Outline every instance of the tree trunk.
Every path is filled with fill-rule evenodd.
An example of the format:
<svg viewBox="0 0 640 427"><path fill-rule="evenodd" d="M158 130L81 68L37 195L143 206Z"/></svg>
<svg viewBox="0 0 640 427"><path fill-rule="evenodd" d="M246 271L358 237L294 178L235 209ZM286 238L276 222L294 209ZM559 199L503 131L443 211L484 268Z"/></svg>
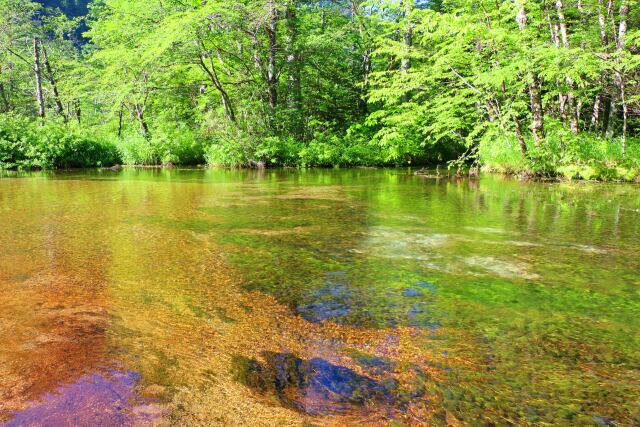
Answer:
<svg viewBox="0 0 640 427"><path fill-rule="evenodd" d="M562 44L564 47L568 47L569 43L568 42L568 35L566 23L566 19L564 13L564 8L562 0L556 0L556 6L558 17L560 32Z"/></svg>
<svg viewBox="0 0 640 427"><path fill-rule="evenodd" d="M548 11L546 15L547 19L547 22L549 27L550 35L550 39L553 44L558 48L560 47L560 39L558 34L559 30L558 26L552 22L549 12Z"/></svg>
<svg viewBox="0 0 640 427"><path fill-rule="evenodd" d="M527 156L527 148L525 140L523 134L519 119L516 117L514 120L516 136L521 149L522 154L525 159Z"/></svg>
<svg viewBox="0 0 640 427"><path fill-rule="evenodd" d="M144 116L144 107L137 103L134 104L135 114L138 121L142 132L145 138L149 138L150 134L149 129Z"/></svg>
<svg viewBox="0 0 640 427"><path fill-rule="evenodd" d="M559 35L560 29L558 25L553 23L549 12L547 12L547 20L550 32L551 41L558 50L561 46L560 36ZM560 115L563 121L566 121L567 117L566 112L566 103L567 97L565 93L559 92L558 97L558 102ZM556 79L557 86L559 83Z"/></svg>
<svg viewBox="0 0 640 427"><path fill-rule="evenodd" d="M593 131L597 132L598 125L600 121L600 116L602 100L602 95L598 94L595 98L592 115L591 120L590 127Z"/></svg>
<svg viewBox="0 0 640 427"><path fill-rule="evenodd" d="M620 100L622 107L623 117L622 140L622 156L624 159L626 147L626 141L628 121L628 106L626 100L626 93L625 80L624 76L620 70L620 56L623 55L626 43L627 24L627 20L629 12L629 4L628 0L622 0L619 12L619 27L617 41L617 53L616 62L618 63L617 70L615 73L615 79L619 89L620 96Z"/></svg>
<svg viewBox="0 0 640 427"><path fill-rule="evenodd" d="M45 110L43 94L42 89L42 76L40 62L39 42L38 38L34 36L33 39L33 59L34 63L35 85L35 92L38 110L38 117L42 119L45 117Z"/></svg>
<svg viewBox="0 0 640 427"><path fill-rule="evenodd" d="M370 84L369 80L372 69L372 62L371 58L373 50L369 46L369 38L367 34L367 30L362 17L356 0L351 0L350 4L352 15L352 19L358 19L358 31L360 42L362 46L362 92L359 101L359 110L364 117L368 112L368 105L367 100Z"/></svg>
<svg viewBox="0 0 640 427"><path fill-rule="evenodd" d="M200 65L207 74L215 88L216 88L221 96L221 101L227 117L231 122L236 122L236 118L235 114L230 98L227 93L219 79L215 66L212 59L209 54L209 59L210 69L204 61L204 57L199 57Z"/></svg>
<svg viewBox="0 0 640 427"><path fill-rule="evenodd" d="M269 12L269 17L267 29L268 41L268 54L267 73L268 99L269 105L272 110L276 109L277 101L277 23L278 17L275 0L269 0L268 3Z"/></svg>
<svg viewBox="0 0 640 427"><path fill-rule="evenodd" d="M607 17L611 22L613 28L615 29L616 25L615 26L614 7L614 0L608 0L607 7ZM614 29L613 34L613 36L615 44L616 46L618 42L618 40L617 36L619 35L617 33Z"/></svg>
<svg viewBox="0 0 640 427"><path fill-rule="evenodd" d="M536 146L539 146L544 138L544 113L540 91L540 81L538 76L534 72L529 72L527 76L528 80L528 87L532 117L531 126L532 135ZM516 21L521 32L525 30L528 20L527 14L523 0L518 1L519 10L516 17Z"/></svg>
<svg viewBox="0 0 640 427"><path fill-rule="evenodd" d="M606 22L605 11L603 0L598 0L597 8L598 10L598 23L600 34L600 40L602 48L605 52L608 50L609 38ZM595 97L590 127L597 133L601 118L601 114L604 106L604 101L602 93L598 93ZM603 86L606 80L606 76L600 76L600 81Z"/></svg>
<svg viewBox="0 0 640 427"><path fill-rule="evenodd" d="M609 43L609 39L606 24L606 20L604 12L604 6L602 0L598 0L598 21L600 32L600 38L602 46L606 48Z"/></svg>
<svg viewBox="0 0 640 427"><path fill-rule="evenodd" d="M608 135L610 126L613 109L613 105L611 98L607 97L604 101L603 113L602 116L603 118L602 135L606 137Z"/></svg>
<svg viewBox="0 0 640 427"><path fill-rule="evenodd" d="M123 116L124 104L121 104L120 107L119 114L118 133L117 132L118 138L121 138L122 133L123 121Z"/></svg>
<svg viewBox="0 0 640 427"><path fill-rule="evenodd" d="M560 92L558 95L558 99L560 116L562 120L563 123L566 123L567 119L567 101L568 97L566 93ZM559 84L558 80L555 84Z"/></svg>
<svg viewBox="0 0 640 427"><path fill-rule="evenodd" d="M576 136L579 132L579 103L577 103L574 95L571 93L567 95L567 99L569 107L570 126L571 132Z"/></svg>
<svg viewBox="0 0 640 427"><path fill-rule="evenodd" d="M2 100L2 108L1 112L4 113L8 112L10 108L9 109L9 104L7 99L5 90L4 85L1 81L0 83L0 100Z"/></svg>
<svg viewBox="0 0 640 427"><path fill-rule="evenodd" d="M570 89L569 92L565 96L565 110L570 120L570 126L571 130L574 135L579 132L579 116L574 94L573 93L575 86L574 82L568 77L566 81ZM556 0L556 7L562 44L563 48L569 48L569 44L567 27L563 4L562 0Z"/></svg>
<svg viewBox="0 0 640 427"><path fill-rule="evenodd" d="M371 57L373 50L369 48L364 48L362 55L362 91L361 95L359 99L359 110L363 116L368 114L368 102L367 100L370 87L370 75L372 71L372 62Z"/></svg>
<svg viewBox="0 0 640 427"><path fill-rule="evenodd" d="M523 0L519 0L517 4L518 4L518 13L516 17L516 21L521 32L525 30L528 20L528 18Z"/></svg>
<svg viewBox="0 0 640 427"><path fill-rule="evenodd" d="M79 99L77 99L74 101L75 113L76 119L79 125L81 122L81 103Z"/></svg>
<svg viewBox="0 0 640 427"><path fill-rule="evenodd" d="M0 99L2 102L2 108L1 112L5 113L10 111L10 106L9 102L4 85L4 83L0 82ZM0 63L0 76L2 73L2 66Z"/></svg>
<svg viewBox="0 0 640 427"><path fill-rule="evenodd" d="M251 33L251 43L253 51L253 61L255 69L259 71L261 76L264 78L267 76L264 70L264 63L260 53L261 48L260 43L255 33Z"/></svg>
<svg viewBox="0 0 640 427"><path fill-rule="evenodd" d="M544 138L544 114L540 90L540 81L538 77L532 74L530 77L529 88L532 117L532 121L531 128L535 144L539 146Z"/></svg>
<svg viewBox="0 0 640 427"><path fill-rule="evenodd" d="M291 0L287 3L286 14L286 22L287 26L286 41L288 72L288 95L287 99L288 107L293 113L293 119L292 128L293 132L296 137L301 137L303 128L302 123L301 79L300 60L300 56L297 47L298 25L296 5L295 0Z"/></svg>
<svg viewBox="0 0 640 427"><path fill-rule="evenodd" d="M56 82L48 57L46 49L44 43L40 39L40 45L42 49L42 57L45 67L47 77L52 88L57 113L62 117L65 122L67 121L67 117L64 112L64 108L60 98L59 93Z"/></svg>
<svg viewBox="0 0 640 427"><path fill-rule="evenodd" d="M413 25L411 21L412 17L411 16L414 6L414 0L404 0L403 5L403 12L405 20L405 28L403 36L404 50L404 54L401 60L401 70L405 72L408 71L411 66L410 52L413 42Z"/></svg>

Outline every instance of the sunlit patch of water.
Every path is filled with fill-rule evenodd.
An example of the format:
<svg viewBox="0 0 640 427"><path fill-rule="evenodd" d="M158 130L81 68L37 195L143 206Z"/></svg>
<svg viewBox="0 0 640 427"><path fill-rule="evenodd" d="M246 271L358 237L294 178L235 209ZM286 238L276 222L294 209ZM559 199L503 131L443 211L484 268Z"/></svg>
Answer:
<svg viewBox="0 0 640 427"><path fill-rule="evenodd" d="M493 274L501 277L517 279L517 278L521 278L529 280L534 280L540 278L540 276L530 271L530 267L522 262L507 261L488 256L484 257L480 256L470 256L463 258L464 263L473 268L479 269L481 272Z"/></svg>

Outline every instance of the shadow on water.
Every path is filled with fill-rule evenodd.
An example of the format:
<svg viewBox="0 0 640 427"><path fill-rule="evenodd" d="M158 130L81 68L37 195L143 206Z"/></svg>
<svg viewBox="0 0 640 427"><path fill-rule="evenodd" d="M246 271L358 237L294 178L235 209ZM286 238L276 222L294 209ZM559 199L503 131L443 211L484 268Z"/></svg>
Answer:
<svg viewBox="0 0 640 427"><path fill-rule="evenodd" d="M429 306L433 304L433 299L435 296L437 288L435 284L426 281L418 280L410 287L404 290L403 297L416 300L411 305L407 313L407 321L410 326L436 329L440 326L431 316L431 311Z"/></svg>
<svg viewBox="0 0 640 427"><path fill-rule="evenodd" d="M314 289L303 295L296 308L296 312L302 316L305 320L316 323L327 321L332 321L338 323L346 323L361 324L371 320L371 316L376 313L367 312L367 307L361 307L358 303L358 298L354 295L351 282L346 279L346 274L343 270L335 272L325 273L325 280ZM422 328L436 329L440 326L433 317L432 306L435 300L437 288L435 284L421 280L415 280L412 285L399 290L395 289L384 293L385 303L382 308L393 313L378 313L378 323L387 326L405 325ZM407 314L404 318L401 314L403 312ZM354 313L360 316L355 318Z"/></svg>
<svg viewBox="0 0 640 427"><path fill-rule="evenodd" d="M134 389L140 377L137 373L129 371L106 370L106 372L89 374L78 379L75 383L62 386L49 393L45 394L38 402L34 402L31 407L13 414L13 418L4 425L4 427L30 426L35 425L49 426L80 425L106 426L153 425L159 418L161 414L157 409L150 405L145 404L136 397Z"/></svg>
<svg viewBox="0 0 640 427"><path fill-rule="evenodd" d="M325 273L327 279L316 289L306 295L305 301L300 304L297 309L298 313L306 320L313 322L319 322L330 319L339 322L341 318L352 313L353 297L349 289L351 284L343 278L345 274L342 270L337 272Z"/></svg>
<svg viewBox="0 0 640 427"><path fill-rule="evenodd" d="M264 352L262 356L265 362L261 363L256 360L238 356L233 357L232 369L235 379L241 383L266 395L274 396L283 404L309 414L338 414L348 412L355 412L365 409L367 405L390 406L394 404L397 398L398 383L394 380L378 380L357 373L352 369L334 364L320 358L303 360L290 353L280 353ZM372 361L378 368L382 367L378 361Z"/></svg>

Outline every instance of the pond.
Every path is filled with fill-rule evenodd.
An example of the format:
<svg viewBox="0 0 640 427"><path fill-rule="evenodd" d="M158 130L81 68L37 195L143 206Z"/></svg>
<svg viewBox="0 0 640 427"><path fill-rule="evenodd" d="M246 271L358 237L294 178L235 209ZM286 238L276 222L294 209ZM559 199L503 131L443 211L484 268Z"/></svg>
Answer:
<svg viewBox="0 0 640 427"><path fill-rule="evenodd" d="M127 170L6 175L0 178L0 425L551 425L639 425L640 413L640 186L630 184L540 183L486 175L477 180L424 178L405 170Z"/></svg>

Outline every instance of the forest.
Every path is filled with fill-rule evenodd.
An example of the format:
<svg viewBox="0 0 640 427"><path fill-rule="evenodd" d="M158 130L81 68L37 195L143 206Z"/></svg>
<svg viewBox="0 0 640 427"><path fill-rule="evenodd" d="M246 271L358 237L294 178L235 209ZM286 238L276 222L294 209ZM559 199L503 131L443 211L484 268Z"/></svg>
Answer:
<svg viewBox="0 0 640 427"><path fill-rule="evenodd" d="M0 0L0 426L225 426L456 427L640 426L640 0Z"/></svg>
<svg viewBox="0 0 640 427"><path fill-rule="evenodd" d="M60 1L0 0L0 169L31 169L103 167L114 165L194 165L267 167L430 166L444 168L481 167L488 171L588 179L637 180L640 175L640 7L631 0L340 0L315 2L296 0L131 0Z"/></svg>

